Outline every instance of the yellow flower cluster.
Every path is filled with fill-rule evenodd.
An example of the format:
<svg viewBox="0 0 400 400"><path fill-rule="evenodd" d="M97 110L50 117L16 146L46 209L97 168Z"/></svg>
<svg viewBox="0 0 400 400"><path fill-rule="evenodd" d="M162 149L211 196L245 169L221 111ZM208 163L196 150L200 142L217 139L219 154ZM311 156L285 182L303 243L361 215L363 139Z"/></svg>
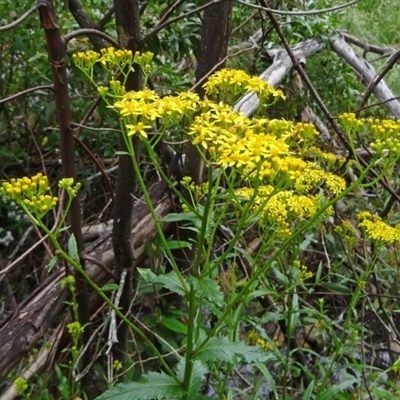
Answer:
<svg viewBox="0 0 400 400"><path fill-rule="evenodd" d="M261 337L255 330L251 330L248 335L248 340L249 340L251 344L257 345L263 349L263 350L268 352L273 350L277 348L279 346L276 342L271 344L266 340Z"/></svg>
<svg viewBox="0 0 400 400"><path fill-rule="evenodd" d="M370 146L379 156L382 154L387 153L396 157L400 157L400 120L396 120L382 119L384 120L370 118L366 120L363 118L357 119L354 113L344 113L339 118L346 132L350 135L355 132L360 132L364 126L371 133L370 142Z"/></svg>
<svg viewBox="0 0 400 400"><path fill-rule="evenodd" d="M101 55L95 51L89 50L90 51L74 53L72 56L72 58L77 67L83 70L87 71L92 70L94 66L100 59Z"/></svg>
<svg viewBox="0 0 400 400"><path fill-rule="evenodd" d="M76 338L80 338L78 337L83 334L84 330L84 329L78 321L73 321L75 322L72 322L67 325L68 333L72 336Z"/></svg>
<svg viewBox="0 0 400 400"><path fill-rule="evenodd" d="M314 274L310 271L308 270L307 266L304 265L300 263L301 262L297 260L295 261L294 262L294 266L298 271L298 278L300 282L301 283L308 279L312 278Z"/></svg>
<svg viewBox="0 0 400 400"><path fill-rule="evenodd" d="M356 118L356 117L355 113L344 113L339 116L339 120L341 123L346 133L350 135L357 132L363 127L365 123L365 119L361 118L361 119Z"/></svg>
<svg viewBox="0 0 400 400"><path fill-rule="evenodd" d="M242 70L223 69L213 74L203 86L208 96L217 96L222 93L230 94L236 97L249 91L253 91L257 93L261 101L265 102L271 95L274 103L279 98L286 99L282 91L278 89L274 89L269 83L255 76L250 76Z"/></svg>
<svg viewBox="0 0 400 400"><path fill-rule="evenodd" d="M132 64L133 60L133 55L131 50L121 49L117 49L117 50L112 47L100 49L101 57L98 58L101 64L103 64L106 68L106 69L110 70L115 67L123 68Z"/></svg>
<svg viewBox="0 0 400 400"><path fill-rule="evenodd" d="M128 136L139 134L146 139L147 135L146 130L151 129L151 125L157 118L162 120L163 127L171 125L177 125L183 117L192 115L199 108L200 100L197 94L190 92L183 92L176 96L168 96L161 98L152 90L143 90L141 91L125 93L122 98L114 103L114 107L118 110L121 116L124 120Z"/></svg>
<svg viewBox="0 0 400 400"><path fill-rule="evenodd" d="M368 238L374 241L387 243L391 243L400 241L400 224L393 227L385 223L379 216L373 215L369 212L362 212L357 215L358 222L359 220L358 227L364 230Z"/></svg>
<svg viewBox="0 0 400 400"><path fill-rule="evenodd" d="M343 178L330 172L324 171L317 163L307 162L307 167L303 170L301 175L296 179L295 184L295 188L299 193L303 193L311 191L318 187L320 184L324 183L325 188L331 193L336 195L343 191L346 187L346 182Z"/></svg>
<svg viewBox="0 0 400 400"><path fill-rule="evenodd" d="M357 244L357 234L355 229L352 224L348 221L347 220L343 220L340 225L335 226L334 230L340 235L341 235L342 239L349 249L354 249Z"/></svg>
<svg viewBox="0 0 400 400"><path fill-rule="evenodd" d="M193 182L191 177L187 176L186 176L182 178L181 182L182 186L186 188L189 191L192 198L193 203L196 204L208 193L209 183L207 182L202 183L199 185L197 185Z"/></svg>
<svg viewBox="0 0 400 400"><path fill-rule="evenodd" d="M125 75L133 70L132 64L136 63L141 67L145 74L149 74L152 68L151 65L153 57L153 53L149 52L142 53L136 52L134 56L131 50L123 49L116 49L112 47L100 49L100 53L91 50L84 52L78 52L73 54L72 58L76 66L81 69L84 73L92 79L93 77L93 70L96 63L98 63L104 67L107 71L115 75L120 72ZM104 87L102 87L101 96L105 92Z"/></svg>
<svg viewBox="0 0 400 400"><path fill-rule="evenodd" d="M308 158L308 159L312 158L316 161L320 161L322 165L328 168L333 168L331 167L337 168L342 166L347 162L346 158L342 156L338 156L332 153L326 152L319 148L314 146L310 146L300 150L299 155L303 158ZM351 161L348 161L347 167L351 166Z"/></svg>
<svg viewBox="0 0 400 400"><path fill-rule="evenodd" d="M8 182L4 182L0 188L0 193L1 195L14 201L18 204L22 204L33 213L36 217L41 218L50 210L56 206L58 199L57 197L53 197L45 193L49 190L47 177L39 173L31 178L25 177L17 179L13 178Z"/></svg>
<svg viewBox="0 0 400 400"><path fill-rule="evenodd" d="M370 144L371 148L376 151L379 156L386 151L395 155L398 157L400 156L400 120L388 120L368 119L368 124L376 140Z"/></svg>
<svg viewBox="0 0 400 400"><path fill-rule="evenodd" d="M219 166L240 168L244 174L256 175L268 179L271 183L285 175L285 179L292 181L300 177L308 163L291 153L290 142L292 137L297 135L301 138L301 132L296 130L296 126L287 121L274 120L270 121L266 119L250 119L241 113L233 111L230 107L222 103L216 104L208 102L205 107L205 111L196 117L190 127L188 134L193 137L192 143L200 145L208 150ZM308 135L310 131L302 131ZM276 127L277 131L272 130Z"/></svg>
<svg viewBox="0 0 400 400"><path fill-rule="evenodd" d="M274 193L274 188L270 186L259 187L254 200L255 208L255 212L260 212L264 221L273 226L276 233L280 238L285 238L291 235L291 227L300 219L312 218L317 212L321 205L321 200L319 195L298 195L292 190L285 190ZM242 188L237 191L237 195L246 199L254 198L254 189L250 188Z"/></svg>

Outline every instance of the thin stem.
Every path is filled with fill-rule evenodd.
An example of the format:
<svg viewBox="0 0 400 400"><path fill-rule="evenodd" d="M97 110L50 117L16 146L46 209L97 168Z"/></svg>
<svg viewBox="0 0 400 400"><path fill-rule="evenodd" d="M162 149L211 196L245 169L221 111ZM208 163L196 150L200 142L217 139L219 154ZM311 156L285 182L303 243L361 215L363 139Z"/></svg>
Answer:
<svg viewBox="0 0 400 400"><path fill-rule="evenodd" d="M126 324L142 339L143 339L156 355L167 372L179 385L181 383L164 359L162 355L149 338L134 324L123 314L105 294L100 288L90 277L86 271L81 266L78 262L71 257L63 250L54 234L39 220L39 225L48 235L56 250L56 253L60 256L77 271L105 302L118 316Z"/></svg>
<svg viewBox="0 0 400 400"><path fill-rule="evenodd" d="M301 235L311 227L326 210L359 186L359 185L365 178L373 167L375 164L370 164L363 172L357 180L344 191L333 199L326 203L311 219L308 223L303 225L279 247L263 268L261 268L253 274L251 279L247 282L236 296L236 297L231 303L227 305L224 311L207 336L199 346L198 345L195 351L196 353L200 351L216 333L225 320L228 315L236 304L240 302L251 287L256 279L257 279L267 271L271 264L275 262L282 253L287 249L289 245L296 241Z"/></svg>
<svg viewBox="0 0 400 400"><path fill-rule="evenodd" d="M194 345L195 345L193 336L193 332L195 328L196 306L196 297L194 288L192 284L190 284L189 304L188 325L186 346L186 359L184 377L183 382L184 388L188 394L190 385L193 369L193 360L192 360Z"/></svg>

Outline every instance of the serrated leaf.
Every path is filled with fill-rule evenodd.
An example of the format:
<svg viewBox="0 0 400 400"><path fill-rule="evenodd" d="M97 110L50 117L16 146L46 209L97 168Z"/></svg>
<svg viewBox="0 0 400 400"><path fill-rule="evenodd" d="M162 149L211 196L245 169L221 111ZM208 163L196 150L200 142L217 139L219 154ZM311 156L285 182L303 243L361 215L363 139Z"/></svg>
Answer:
<svg viewBox="0 0 400 400"><path fill-rule="evenodd" d="M186 294L185 288L183 287L181 282L176 273L172 271L166 274L156 275L149 269L138 268L137 270L145 281L149 283L155 284L159 283L165 288L170 290L173 292L183 296ZM182 279L186 282L184 276Z"/></svg>
<svg viewBox="0 0 400 400"><path fill-rule="evenodd" d="M229 340L227 337L214 337L209 340L206 345L197 352L196 353L194 359L206 361L219 361L233 363L237 362L237 359L241 359L247 363L258 362L264 361L267 357L267 355L261 348L247 345L245 342L239 341L234 342Z"/></svg>
<svg viewBox="0 0 400 400"><path fill-rule="evenodd" d="M171 377L163 373L149 372L138 382L130 382L118 384L114 387L96 398L96 400L139 400L162 399L178 399L184 396L185 392L181 386Z"/></svg>
<svg viewBox="0 0 400 400"><path fill-rule="evenodd" d="M151 269L147 268L137 268L137 270L143 279L148 283L156 283L158 276L154 273L153 273Z"/></svg>
<svg viewBox="0 0 400 400"><path fill-rule="evenodd" d="M204 382L205 376L208 371L207 366L203 362L199 360L195 360L193 363L192 378L190 384L188 393L187 398L194 400L205 398L201 394L201 388ZM183 381L184 377L186 363L186 359L183 357L181 357L177 367L177 378Z"/></svg>
<svg viewBox="0 0 400 400"><path fill-rule="evenodd" d="M200 278L192 277L191 281L195 290L197 297L203 297L215 304L221 306L224 304L224 297L219 285L217 281L207 277Z"/></svg>
<svg viewBox="0 0 400 400"><path fill-rule="evenodd" d="M104 292L111 291L118 289L119 286L118 285L114 283L109 283L111 284L107 284L102 287L101 286L101 290Z"/></svg>
<svg viewBox="0 0 400 400"><path fill-rule="evenodd" d="M161 284L166 288L182 296L185 296L186 292L176 272L172 271L168 273L163 275L159 275L157 278L156 283L160 283Z"/></svg>
<svg viewBox="0 0 400 400"><path fill-rule="evenodd" d="M77 243L74 234L72 234L69 239L68 242L67 249L68 247L68 255L75 261L79 262L79 256L78 252Z"/></svg>
<svg viewBox="0 0 400 400"><path fill-rule="evenodd" d="M167 318L162 318L161 324L170 330L177 333L181 333L186 334L187 332L187 325L184 324L178 320L174 318L165 317Z"/></svg>

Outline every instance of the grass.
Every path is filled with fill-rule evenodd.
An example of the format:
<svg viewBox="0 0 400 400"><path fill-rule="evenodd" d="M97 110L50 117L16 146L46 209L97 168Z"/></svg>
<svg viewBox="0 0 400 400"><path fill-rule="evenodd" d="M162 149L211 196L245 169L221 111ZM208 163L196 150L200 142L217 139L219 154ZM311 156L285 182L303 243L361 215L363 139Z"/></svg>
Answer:
<svg viewBox="0 0 400 400"><path fill-rule="evenodd" d="M343 28L353 35L365 41L370 44L381 46L388 46L397 49L400 47L400 36L398 30L398 20L400 13L400 2L397 0L361 0L357 6L349 8L343 17ZM400 95L400 65L396 64L394 68L389 72L386 78L388 84L396 95ZM378 70L383 66L386 60L370 52L367 57L374 67Z"/></svg>

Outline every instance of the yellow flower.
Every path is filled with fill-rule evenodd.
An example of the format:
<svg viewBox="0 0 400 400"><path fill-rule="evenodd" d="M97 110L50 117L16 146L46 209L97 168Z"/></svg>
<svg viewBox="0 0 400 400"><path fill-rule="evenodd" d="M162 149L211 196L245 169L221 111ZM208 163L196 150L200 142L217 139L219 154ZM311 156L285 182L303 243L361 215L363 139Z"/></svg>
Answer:
<svg viewBox="0 0 400 400"><path fill-rule="evenodd" d="M356 216L359 221L358 227L364 230L367 236L370 240L380 242L387 243L391 243L400 241L400 224L393 227L383 222L381 218L368 212L361 212Z"/></svg>
<svg viewBox="0 0 400 400"><path fill-rule="evenodd" d="M41 218L50 210L56 206L58 198L45 194L49 189L47 177L42 175L41 172L30 178L26 177L16 179L12 178L9 182L4 182L0 188L0 194L5 197L15 201L15 202L28 208L37 218Z"/></svg>
<svg viewBox="0 0 400 400"><path fill-rule="evenodd" d="M128 124L126 126L127 130L128 128L127 134L128 136L132 136L138 134L145 138L147 138L147 134L145 130L148 129L152 128L151 127L150 125L146 125L142 122L138 122L138 123L134 125Z"/></svg>
<svg viewBox="0 0 400 400"><path fill-rule="evenodd" d="M24 396L28 388L28 384L25 378L21 377L15 378L14 385L15 390L19 395Z"/></svg>

